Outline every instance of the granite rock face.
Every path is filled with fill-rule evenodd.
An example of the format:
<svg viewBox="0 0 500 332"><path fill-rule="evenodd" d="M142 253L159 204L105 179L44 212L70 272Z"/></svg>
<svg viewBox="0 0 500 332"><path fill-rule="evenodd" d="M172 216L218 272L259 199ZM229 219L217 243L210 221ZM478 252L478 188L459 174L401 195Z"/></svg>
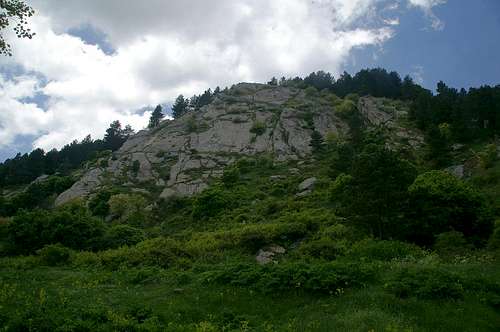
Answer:
<svg viewBox="0 0 500 332"><path fill-rule="evenodd" d="M126 141L124 145L110 157L105 168L91 168L72 188L58 196L57 205L63 204L75 198L87 196L102 187L109 185L123 185L132 183L135 187L146 186L155 186L161 197L191 195L199 192L207 187L212 179L222 176L224 168L242 156L250 156L264 153L272 155L278 161L306 159L311 153L310 141L313 129L325 136L332 133L340 136L348 133L349 128L345 121L337 116L334 107L319 96L308 96L301 89L250 83L242 83L232 87L228 92L217 95L212 103L197 111L192 111L173 121L164 121L155 129L141 131ZM377 112L376 104L368 98L362 98L359 104L367 118L377 117L371 113Z"/></svg>

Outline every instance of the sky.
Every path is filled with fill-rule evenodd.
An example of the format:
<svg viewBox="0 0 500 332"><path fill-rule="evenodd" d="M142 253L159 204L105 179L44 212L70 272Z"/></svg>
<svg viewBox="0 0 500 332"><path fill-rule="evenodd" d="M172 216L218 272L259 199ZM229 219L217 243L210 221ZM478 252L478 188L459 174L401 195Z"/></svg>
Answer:
<svg viewBox="0 0 500 332"><path fill-rule="evenodd" d="M426 88L433 89L440 79L457 88L500 83L500 0L295 0L152 0L144 1L122 0L26 0L37 12L29 23L36 36L31 40L17 39L10 31L2 31L12 46L13 56L0 58L0 161L36 148L53 149L90 134L100 139L111 122L117 120L139 130L147 125L152 105L171 104L177 95L191 96L210 88L230 86L239 82L266 82L273 76L304 76L315 70L326 70L337 76L345 70L351 73L370 67L381 67L411 76Z"/></svg>

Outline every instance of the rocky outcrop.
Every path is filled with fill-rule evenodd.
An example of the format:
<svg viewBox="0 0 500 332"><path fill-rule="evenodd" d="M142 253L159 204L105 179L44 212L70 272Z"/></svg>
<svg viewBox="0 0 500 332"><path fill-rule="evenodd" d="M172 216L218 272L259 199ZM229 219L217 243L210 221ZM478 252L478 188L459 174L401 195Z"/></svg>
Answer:
<svg viewBox="0 0 500 332"><path fill-rule="evenodd" d="M269 247L263 248L259 250L256 256L256 260L259 264L264 265L275 261L274 258L278 255L286 253L286 249L280 246L276 245L270 245Z"/></svg>
<svg viewBox="0 0 500 332"><path fill-rule="evenodd" d="M77 198L84 197L94 191L98 188L102 181L101 176L103 174L103 170L99 168L96 168L89 171L78 181L69 189L58 196L55 202L55 206L61 205L69 201L73 200Z"/></svg>
<svg viewBox="0 0 500 332"><path fill-rule="evenodd" d="M219 94L212 103L195 112L190 112L173 121L165 121L156 129L142 131L132 137L108 160L106 168L92 168L71 188L58 197L57 204L62 204L72 199L88 195L103 186L127 184L133 188L147 187L148 191L161 193L159 197L166 198L176 195L190 195L200 192L210 184L211 180L222 176L224 168L242 156L250 156L264 153L273 155L278 161L306 159L311 153L310 141L312 132L316 130L325 137L331 133L341 136L348 133L350 127L337 116L333 104L329 103L319 95L309 97L300 89L248 83L243 83L235 86L226 93ZM366 116L378 121L376 103L364 98L361 107L366 110ZM148 190L155 186L155 190Z"/></svg>

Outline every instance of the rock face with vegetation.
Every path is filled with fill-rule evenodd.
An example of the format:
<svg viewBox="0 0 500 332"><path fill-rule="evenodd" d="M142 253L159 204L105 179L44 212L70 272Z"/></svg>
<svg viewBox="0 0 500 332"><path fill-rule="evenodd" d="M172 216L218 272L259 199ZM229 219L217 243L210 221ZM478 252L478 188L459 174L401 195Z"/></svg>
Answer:
<svg viewBox="0 0 500 332"><path fill-rule="evenodd" d="M262 154L272 155L278 161L303 159L312 155L311 134L316 131L325 139L332 137L338 138L348 135L350 128L346 116L346 102L330 94L309 90L260 84L241 83L216 97L212 103L195 112L189 112L174 121L165 121L158 127L140 132L131 138L105 162L106 166L91 169L71 188L58 197L55 205L60 205L78 197L87 196L103 186L114 184L148 188L165 198L175 195L188 196L199 192L208 187L212 180L222 176L224 168L241 157ZM380 99L365 97L358 100L357 104L367 124L388 125L402 135L411 135L395 124L396 117L405 116L404 105L385 107ZM412 140L420 141L418 134L412 133Z"/></svg>

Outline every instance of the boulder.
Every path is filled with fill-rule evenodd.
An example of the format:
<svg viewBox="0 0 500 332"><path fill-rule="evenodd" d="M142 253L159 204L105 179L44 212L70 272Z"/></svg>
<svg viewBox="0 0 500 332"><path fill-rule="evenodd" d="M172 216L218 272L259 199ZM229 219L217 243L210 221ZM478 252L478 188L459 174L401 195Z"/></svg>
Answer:
<svg viewBox="0 0 500 332"><path fill-rule="evenodd" d="M295 195L295 196L299 198L307 196L311 194L312 192L312 190L306 190L301 192L300 192Z"/></svg>
<svg viewBox="0 0 500 332"><path fill-rule="evenodd" d="M103 170L99 168L94 168L88 172L77 182L69 189L59 195L55 201L55 205L58 206L62 205L74 199L78 198L85 197L95 190L101 183L101 175L103 174Z"/></svg>
<svg viewBox="0 0 500 332"><path fill-rule="evenodd" d="M461 165L457 165L451 166L444 170L452 174L458 178L463 179L465 176L465 167L462 163Z"/></svg>
<svg viewBox="0 0 500 332"><path fill-rule="evenodd" d="M284 254L286 251L286 249L280 246L276 245L270 245L270 246L260 249L257 254L256 259L257 262L262 265L270 263L274 261L273 259L276 255L280 254Z"/></svg>
<svg viewBox="0 0 500 332"><path fill-rule="evenodd" d="M309 178L300 183L298 187L299 192L310 191L314 189L314 187L317 182L317 178L313 177L312 177L310 178Z"/></svg>

